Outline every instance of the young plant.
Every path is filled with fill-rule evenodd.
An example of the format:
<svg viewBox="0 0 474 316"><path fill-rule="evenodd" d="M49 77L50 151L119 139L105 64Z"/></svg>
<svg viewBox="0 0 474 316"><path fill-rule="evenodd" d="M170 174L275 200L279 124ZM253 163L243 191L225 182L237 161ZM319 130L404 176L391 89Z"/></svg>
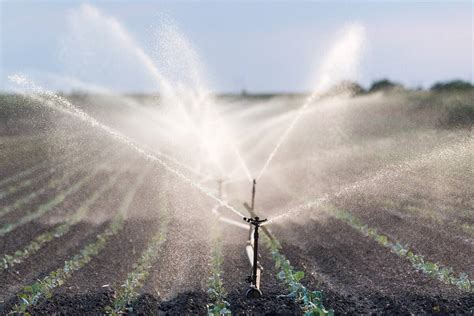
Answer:
<svg viewBox="0 0 474 316"><path fill-rule="evenodd" d="M0 237L5 235L18 227L30 222L42 216L50 211L55 207L63 202L68 196L73 194L79 191L87 182L95 177L103 167L110 163L110 161L106 161L95 167L93 171L86 175L64 191L60 193L46 203L42 204L34 211L29 213L22 217L17 221L13 223L9 223L0 228ZM61 181L63 181L72 176L71 174L66 174Z"/></svg>
<svg viewBox="0 0 474 316"><path fill-rule="evenodd" d="M143 182L147 169L139 175L134 185L126 194L121 204L118 212L114 217L112 221L107 227L104 232L98 235L96 241L87 245L77 254L69 260L65 262L63 267L49 273L49 275L29 286L24 287L22 292L18 295L20 303L14 306L12 313L18 313L25 314L30 306L36 305L41 298L50 298L55 288L61 286L65 281L71 277L73 273L79 270L87 264L103 250L110 238L118 233L123 227L127 211L138 189Z"/></svg>
<svg viewBox="0 0 474 316"><path fill-rule="evenodd" d="M15 210L28 203L42 194L50 190L55 188L64 186L78 171L87 167L93 163L89 161L84 164L77 165L68 170L64 175L56 177L52 179L45 185L40 187L34 191L20 198L16 199L14 203L6 206L0 209L0 217L1 217ZM108 157L103 154L99 157ZM3 227L7 230L8 224ZM103 165L102 163L99 168Z"/></svg>
<svg viewBox="0 0 474 316"><path fill-rule="evenodd" d="M161 253L160 251L163 244L166 240L167 228L169 221L167 214L164 214L163 219L160 226L159 231L152 239L149 243L146 249L133 267L133 271L129 273L125 282L121 287L116 294L116 297L111 306L106 306L104 310L106 314L117 315L126 312L133 312L133 304L139 295L139 291L148 277L150 272L150 269L156 261ZM165 210L161 211L164 213Z"/></svg>
<svg viewBox="0 0 474 316"><path fill-rule="evenodd" d="M91 197L82 204L72 217L68 219L65 223L57 225L55 228L39 235L25 247L20 250L18 250L11 254L6 254L0 258L0 271L4 270L22 262L33 254L37 252L49 242L55 239L57 239L65 235L73 225L77 224L88 212L97 199L105 192L113 187L117 181L118 177L118 175L112 176L109 181L98 189Z"/></svg>
<svg viewBox="0 0 474 316"><path fill-rule="evenodd" d="M119 231L123 227L124 219L120 213L102 234L98 235L96 241L88 245L80 251L80 253L76 255L71 259L65 262L63 267L51 272L47 276L31 285L24 287L22 293L18 294L20 300L20 304L15 305L12 311L14 313L19 313L23 314L27 313L29 307L35 305L42 298L51 298L54 289L64 284L65 281L71 277L74 272L80 269L87 264L104 249L109 239Z"/></svg>
<svg viewBox="0 0 474 316"><path fill-rule="evenodd" d="M423 255L414 253L409 247L401 244L397 241L392 241L388 236L378 233L376 229L368 227L352 214L341 210L334 210L335 217L342 220L366 236L371 238L381 245L389 249L394 253L401 257L408 259L414 268L422 272L447 284L453 285L466 292L474 292L474 281L469 279L467 273L460 273L457 277L456 275L451 267L444 266L438 263L431 262L426 260Z"/></svg>
<svg viewBox="0 0 474 316"><path fill-rule="evenodd" d="M207 292L209 296L210 302L207 307L209 316L227 315L231 315L230 304L226 300L227 294L222 281L221 277L223 273L222 268L223 261L222 248L222 242L219 228L217 222L214 222L213 227L213 243L211 255L211 275L208 281L208 288Z"/></svg>
<svg viewBox="0 0 474 316"><path fill-rule="evenodd" d="M327 310L322 303L323 297L323 293L320 291L311 291L299 282L304 278L304 271L295 271L289 260L280 252L281 247L277 241L266 238L267 244L271 251L272 257L275 263L275 267L279 270L277 276L279 280L286 284L290 292L288 296L293 297L294 299L301 307L306 316L312 315L316 315L320 316L325 315L334 315L334 310Z"/></svg>

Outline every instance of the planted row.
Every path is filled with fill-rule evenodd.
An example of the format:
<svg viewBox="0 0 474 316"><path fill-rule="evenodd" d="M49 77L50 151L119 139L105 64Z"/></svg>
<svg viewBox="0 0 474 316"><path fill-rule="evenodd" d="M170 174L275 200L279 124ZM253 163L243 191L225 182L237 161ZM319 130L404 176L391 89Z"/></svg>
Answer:
<svg viewBox="0 0 474 316"><path fill-rule="evenodd" d="M37 171L47 166L49 162L47 159L37 164L38 158L30 153L25 153L28 154L26 159L19 161L15 158L15 164L22 163L34 164L34 165L1 180L0 181L0 187L12 182L16 181L28 176ZM74 139L83 136L81 135L75 137L71 137L68 141L70 141ZM15 144L15 148L19 148L24 149L24 146L19 147L18 144ZM36 152L37 143L34 143L35 148L32 152ZM9 148L8 153L11 153L11 150Z"/></svg>
<svg viewBox="0 0 474 316"><path fill-rule="evenodd" d="M208 281L208 290L207 292L209 296L210 302L207 307L209 315L216 315L214 316L231 314L230 305L226 299L227 293L223 285L222 277L223 271L222 266L224 260L222 252L222 241L220 227L217 222L217 220L215 220L212 227L212 245L210 267L211 265L211 275Z"/></svg>
<svg viewBox="0 0 474 316"><path fill-rule="evenodd" d="M94 242L90 243L71 259L65 262L63 267L51 272L44 278L30 285L23 288L23 292L18 294L20 302L14 306L12 312L17 313L27 313L29 307L33 306L38 303L41 298L51 298L54 289L60 286L76 272L86 265L104 249L110 238L118 233L123 227L128 209L138 189L143 182L146 173L142 173L138 178L134 186L127 193L122 202L118 212L103 233L99 234Z"/></svg>
<svg viewBox="0 0 474 316"><path fill-rule="evenodd" d="M85 184L95 176L105 164L105 162L95 168L93 171L82 178L69 187L64 191L57 195L52 199L45 203L39 206L36 210L29 213L13 223L9 223L0 228L0 236L3 236L8 233L20 226L25 224L42 216L52 210L56 206L63 202L68 196L75 193L80 190L83 186Z"/></svg>
<svg viewBox="0 0 474 316"><path fill-rule="evenodd" d="M36 182L40 182L41 180L54 173L61 169L64 165L77 163L87 157L82 157L75 155L70 155L74 158L70 161L68 160L72 157L64 157L61 163L59 163L43 172L39 175L37 175L32 178L28 178L18 183L15 183L0 191L0 200L8 196L17 192L22 189L31 185ZM45 161L42 165L47 165L50 161Z"/></svg>
<svg viewBox="0 0 474 316"><path fill-rule="evenodd" d="M305 315L334 315L333 310L329 310L325 308L322 301L323 299L323 293L320 291L311 291L299 282L304 278L304 271L296 271L289 261L280 251L281 247L278 242L278 241L265 238L267 246L270 249L272 257L275 263L275 266L279 271L276 277L287 286L290 293L287 295L294 299L301 307Z"/></svg>
<svg viewBox="0 0 474 316"><path fill-rule="evenodd" d="M22 197L17 199L14 203L4 207L0 211L0 217L4 216L9 213L15 210L28 203L48 190L53 189L67 182L71 178L78 172L82 169L84 169L94 163L92 161L88 161L82 165L79 164L67 170L67 172L62 176L51 179L47 184L28 194ZM100 157L107 157L103 153ZM104 166L105 164L100 165Z"/></svg>
<svg viewBox="0 0 474 316"><path fill-rule="evenodd" d="M169 220L166 215L162 220L158 233L152 238L147 247L133 267L133 271L128 274L125 282L117 292L113 303L105 308L105 313L115 315L125 312L133 312L133 305L138 297L139 291L143 286L144 282L148 278L151 268L159 257L162 246L166 240L167 231L167 227Z"/></svg>
<svg viewBox="0 0 474 316"><path fill-rule="evenodd" d="M447 284L454 285L463 291L474 292L474 281L469 279L468 275L465 273L455 274L452 268L433 262L426 260L423 255L417 254L407 246L401 244L397 241L393 241L388 237L378 232L375 228L371 228L361 222L360 220L350 213L340 210L334 210L335 217L342 220L366 236L374 240L383 246L389 249L399 256L408 259L414 268L422 272Z"/></svg>
<svg viewBox="0 0 474 316"><path fill-rule="evenodd" d="M29 307L38 303L41 298L50 298L55 288L63 285L66 280L71 277L74 272L80 269L92 260L92 258L98 255L100 251L104 249L109 239L119 231L123 226L124 219L123 216L118 216L107 228L103 233L97 236L97 240L93 243L89 244L70 260L66 261L63 267L51 272L47 276L31 285L24 287L22 292L18 296L21 301L20 304L15 305L13 312L20 313L26 313L28 308Z"/></svg>
<svg viewBox="0 0 474 316"><path fill-rule="evenodd" d="M54 229L50 230L39 235L35 238L26 246L22 249L18 250L11 254L6 254L0 258L0 271L4 270L22 262L32 255L36 253L48 243L54 239L57 239L63 236L70 231L70 228L82 220L89 211L91 207L103 193L112 188L118 180L118 175L114 175L107 183L103 185L88 198L71 217L65 223L57 225Z"/></svg>

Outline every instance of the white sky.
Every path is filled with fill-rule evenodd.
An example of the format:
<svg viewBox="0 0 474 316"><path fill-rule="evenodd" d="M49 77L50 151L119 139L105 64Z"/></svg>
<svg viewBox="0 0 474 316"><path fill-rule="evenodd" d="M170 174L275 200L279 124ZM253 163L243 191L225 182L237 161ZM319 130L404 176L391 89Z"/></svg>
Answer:
<svg viewBox="0 0 474 316"><path fill-rule="evenodd" d="M472 81L473 65L473 6L471 1L418 2L406 1L374 2L351 1L313 2L216 2L88 1L105 16L116 19L144 52L153 55L153 33L163 15L171 18L194 47L200 59L211 89L220 92L239 91L244 88L253 92L280 92L303 91L310 90L318 63L330 47L340 29L349 23L357 22L365 26L367 37L366 54L361 64L358 79L365 87L373 80L386 77L412 87L420 86L429 87L433 82L457 78ZM7 75L17 72L26 73L55 89L67 89L72 87L99 86L122 92L154 90L154 85L127 55L121 55L121 59L107 58L108 54L114 54L124 48L107 42L107 47L103 47L103 56L90 50L85 52L78 41L71 42L71 19L80 7L81 1L1 1L1 38L0 89L8 88ZM93 38L87 38L89 45L101 46L98 40L108 35L99 28ZM74 56L81 55L80 63L69 55L64 61L64 51L75 52Z"/></svg>

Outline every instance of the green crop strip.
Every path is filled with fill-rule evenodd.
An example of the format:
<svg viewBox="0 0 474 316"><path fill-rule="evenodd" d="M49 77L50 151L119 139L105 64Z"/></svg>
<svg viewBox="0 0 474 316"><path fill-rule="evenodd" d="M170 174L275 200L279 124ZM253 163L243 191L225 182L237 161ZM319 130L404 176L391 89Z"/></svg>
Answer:
<svg viewBox="0 0 474 316"><path fill-rule="evenodd" d="M53 174L62 168L61 167L69 164L73 164L78 163L82 160L84 160L88 157L86 156L83 157L71 154L62 159L62 161L54 166L46 170L39 175L35 175L33 179L29 178L9 186L0 192L0 200L8 196L17 192L22 189L31 185L36 182L40 182L44 178L45 178L49 175ZM68 160L72 158L72 161ZM48 162L43 163L47 164Z"/></svg>
<svg viewBox="0 0 474 316"><path fill-rule="evenodd" d="M207 292L209 296L210 302L207 307L209 316L227 315L231 315L230 304L226 301L227 294L223 285L222 276L223 273L222 266L224 260L222 252L222 241L220 228L216 220L215 220L212 227L212 236L213 234L211 257L211 275L208 281L208 288Z"/></svg>
<svg viewBox="0 0 474 316"><path fill-rule="evenodd" d="M57 195L52 199L46 203L39 206L37 210L29 213L15 222L7 224L0 228L0 237L10 232L18 227L38 218L45 214L61 203L70 195L80 190L82 186L95 176L108 162L104 162L98 166L90 173L82 178L73 185L68 188L63 192Z"/></svg>
<svg viewBox="0 0 474 316"><path fill-rule="evenodd" d="M0 180L0 187L3 186L8 183L13 182L30 175L36 171L39 170L48 165L49 161L45 160L45 161L27 168L27 169L21 171L4 179ZM38 161L36 157L31 157L31 156L25 161L33 163ZM77 138L79 138L79 136L74 136L76 137L72 137L67 141L71 141ZM34 146L38 146L35 142Z"/></svg>
<svg viewBox="0 0 474 316"><path fill-rule="evenodd" d="M143 182L146 173L144 171L138 178L134 186L127 193L120 206L119 211L104 232L98 235L95 242L91 243L86 246L77 254L71 259L65 262L63 267L51 272L44 278L30 285L23 288L23 292L18 295L20 303L15 305L10 314L20 313L30 315L27 311L29 307L34 306L42 298L48 298L52 297L53 291L56 287L63 285L74 273L79 270L87 264L103 250L110 238L118 233L123 227L128 209L136 193Z"/></svg>
<svg viewBox="0 0 474 316"><path fill-rule="evenodd" d="M46 166L49 162L45 161L41 163L33 166L25 170L19 172L11 176L0 181L0 186L2 186L8 183L16 181L21 179L22 178L30 175L36 171Z"/></svg>
<svg viewBox="0 0 474 316"><path fill-rule="evenodd" d="M266 237L265 240L268 248L270 249L272 257L275 263L275 266L279 271L276 277L287 286L290 292L288 296L292 297L301 307L306 316L315 315L334 315L334 310L327 310L322 304L323 294L321 291L311 291L299 282L304 278L304 271L296 271L289 261L280 251L281 247L276 239L273 241Z"/></svg>
<svg viewBox="0 0 474 316"><path fill-rule="evenodd" d="M474 292L474 281L470 280L466 273L460 273L457 277L456 275L451 267L444 266L438 263L431 262L425 259L423 255L417 254L407 246L402 245L398 241L394 241L385 235L378 233L376 229L371 228L364 224L357 218L353 215L345 211L332 209L332 213L336 216L335 217L347 223L352 227L366 236L374 240L381 245L389 249L399 256L408 259L415 269L424 273L447 284L456 286L463 291Z"/></svg>
<svg viewBox="0 0 474 316"><path fill-rule="evenodd" d="M462 230L470 234L474 235L474 226L472 225L470 225L466 223L465 223L461 225Z"/></svg>
<svg viewBox="0 0 474 316"><path fill-rule="evenodd" d="M94 172L84 177L66 190L53 198L53 199L39 206L37 210L29 213L15 222L7 224L0 228L0 236L3 236L8 233L20 226L25 224L40 217L48 212L61 203L70 195L76 192L88 181L94 176Z"/></svg>
<svg viewBox="0 0 474 316"><path fill-rule="evenodd" d="M20 250L18 250L11 254L6 254L0 258L0 272L22 262L37 252L52 240L60 238L69 232L70 228L82 220L85 215L89 212L90 208L102 194L114 186L118 179L119 175L117 174L110 179L107 183L102 186L88 199L83 203L71 218L64 223L58 225L53 229L39 235L25 247Z"/></svg>
<svg viewBox="0 0 474 316"><path fill-rule="evenodd" d="M139 294L139 290L142 288L145 281L148 277L150 272L150 269L159 257L160 251L162 246L166 240L167 228L169 221L168 215L163 217L159 230L159 233L156 234L149 243L148 246L136 263L134 264L133 271L129 273L125 282L121 287L116 294L116 297L111 306L106 306L104 310L106 314L117 315L126 312L133 312L133 305Z"/></svg>
<svg viewBox="0 0 474 316"><path fill-rule="evenodd" d="M4 216L12 211L17 209L23 205L29 202L40 195L45 192L49 189L53 189L59 185L64 183L69 179L80 169L88 166L93 163L89 161L84 164L86 165L78 165L68 170L66 174L61 177L54 178L47 184L39 189L34 191L23 197L18 199L12 204L0 209L0 217ZM102 153L101 157L105 157L106 155Z"/></svg>

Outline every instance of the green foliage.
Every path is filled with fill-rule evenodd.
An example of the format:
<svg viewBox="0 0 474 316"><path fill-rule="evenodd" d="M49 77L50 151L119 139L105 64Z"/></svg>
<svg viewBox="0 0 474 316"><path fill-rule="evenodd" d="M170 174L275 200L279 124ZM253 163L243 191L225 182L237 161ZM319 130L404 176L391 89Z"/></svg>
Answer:
<svg viewBox="0 0 474 316"><path fill-rule="evenodd" d="M0 271L8 268L16 264L20 263L34 253L41 249L44 245L50 241L63 235L69 230L69 226L66 224L62 224L55 229L42 234L38 236L24 248L16 251L12 255L5 254L0 260Z"/></svg>
<svg viewBox="0 0 474 316"><path fill-rule="evenodd" d="M148 170L146 168L139 176L134 184L126 194L121 204L119 211L114 217L112 221L103 232L97 236L96 241L87 245L77 254L71 259L65 262L63 267L49 273L49 275L29 286L24 287L23 292L18 295L20 303L15 305L11 313L25 313L29 306L35 305L41 298L48 298L52 296L53 290L57 287L62 285L67 279L71 277L74 272L82 268L87 264L104 249L109 239L120 231L123 227L126 213L139 187L142 183Z"/></svg>
<svg viewBox="0 0 474 316"><path fill-rule="evenodd" d="M431 88L432 91L442 91L465 90L469 90L473 88L473 85L469 82L461 80L451 80L453 81L442 82L438 82L434 84Z"/></svg>
<svg viewBox="0 0 474 316"><path fill-rule="evenodd" d="M271 251L272 257L275 263L275 267L280 270L277 275L279 280L286 284L290 292L288 296L293 297L296 302L300 304L305 315L334 315L333 310L328 310L324 307L322 302L323 298L323 293L320 291L310 291L299 282L304 278L304 271L295 271L286 257L279 252L280 246L277 241L272 241L267 238L267 244Z"/></svg>
<svg viewBox="0 0 474 316"><path fill-rule="evenodd" d="M58 188L56 187L61 186L68 182L78 171L88 166L92 162L88 161L85 165L81 163L84 159L80 159L74 167L68 169L65 174L61 176L55 177L47 182L45 185L27 195L15 200L16 201L12 204L4 207L0 209L0 217L5 215L19 208L42 194L48 190ZM10 231L17 226L10 227L6 225L0 229L0 236ZM92 175L86 176L86 180L87 179L96 174L105 163L97 167L92 171ZM99 160L107 157L107 154L111 151L107 150L102 152L99 157ZM53 168L48 172L53 172ZM66 195L63 191L62 196ZM87 160L87 156L83 157ZM43 213L39 214L42 215Z"/></svg>
<svg viewBox="0 0 474 316"><path fill-rule="evenodd" d="M40 217L46 213L50 211L56 206L63 202L66 198L68 196L76 192L88 181L95 175L92 173L79 180L79 181L54 197L54 198L47 202L39 206L37 210L29 213L20 219L15 223L7 224L0 228L0 237L11 231L22 225Z"/></svg>
<svg viewBox="0 0 474 316"><path fill-rule="evenodd" d="M138 290L142 287L149 274L150 267L155 263L159 256L161 247L166 240L167 228L169 221L169 217L165 216L161 223L159 231L152 239L149 243L146 249L138 260L133 266L133 271L129 273L125 282L116 294L116 297L111 306L106 306L104 310L106 314L110 314L115 315L120 314L126 311L128 306L128 311L133 311L132 306L139 294Z"/></svg>
<svg viewBox="0 0 474 316"><path fill-rule="evenodd" d="M424 256L414 253L408 246L404 246L397 242L391 241L389 237L378 233L376 229L370 228L353 215L347 212L340 210L336 210L335 212L336 217L348 223L352 227L367 236L373 239L381 245L389 249L399 256L407 258L415 269L424 273L445 283L457 286L459 289L469 292L474 292L474 281L470 280L466 273L461 273L457 277L451 267L447 267L436 263L425 260Z"/></svg>
<svg viewBox="0 0 474 316"><path fill-rule="evenodd" d="M0 271L22 262L31 255L38 251L46 244L52 240L64 236L70 229L70 228L81 220L89 210L90 206L107 190L113 187L118 179L118 175L115 175L104 185L98 190L94 192L94 194L82 204L72 217L65 223L59 225L55 228L39 235L24 248L16 251L10 255L7 254L0 258Z"/></svg>
<svg viewBox="0 0 474 316"><path fill-rule="evenodd" d="M222 242L220 238L220 231L216 223L213 224L213 245L211 255L211 260L210 264L211 268L211 275L208 281L208 288L207 292L211 303L209 303L207 307L209 316L214 315L214 316L231 314L230 305L226 300L227 294L223 285L222 278L222 266L223 262L222 247Z"/></svg>
<svg viewBox="0 0 474 316"><path fill-rule="evenodd" d="M22 292L18 296L21 302L13 308L12 313L25 313L29 306L35 305L41 298L50 298L55 288L62 285L74 272L80 269L91 261L93 257L97 256L99 253L105 246L108 240L114 235L123 227L124 221L123 216L117 216L104 232L98 235L96 241L86 246L77 254L71 259L65 262L63 267L51 272L47 276L31 285L24 287Z"/></svg>
<svg viewBox="0 0 474 316"><path fill-rule="evenodd" d="M393 82L387 79L380 79L382 80L374 81L369 89L369 92L384 91L391 90L398 87L402 87L400 84Z"/></svg>

